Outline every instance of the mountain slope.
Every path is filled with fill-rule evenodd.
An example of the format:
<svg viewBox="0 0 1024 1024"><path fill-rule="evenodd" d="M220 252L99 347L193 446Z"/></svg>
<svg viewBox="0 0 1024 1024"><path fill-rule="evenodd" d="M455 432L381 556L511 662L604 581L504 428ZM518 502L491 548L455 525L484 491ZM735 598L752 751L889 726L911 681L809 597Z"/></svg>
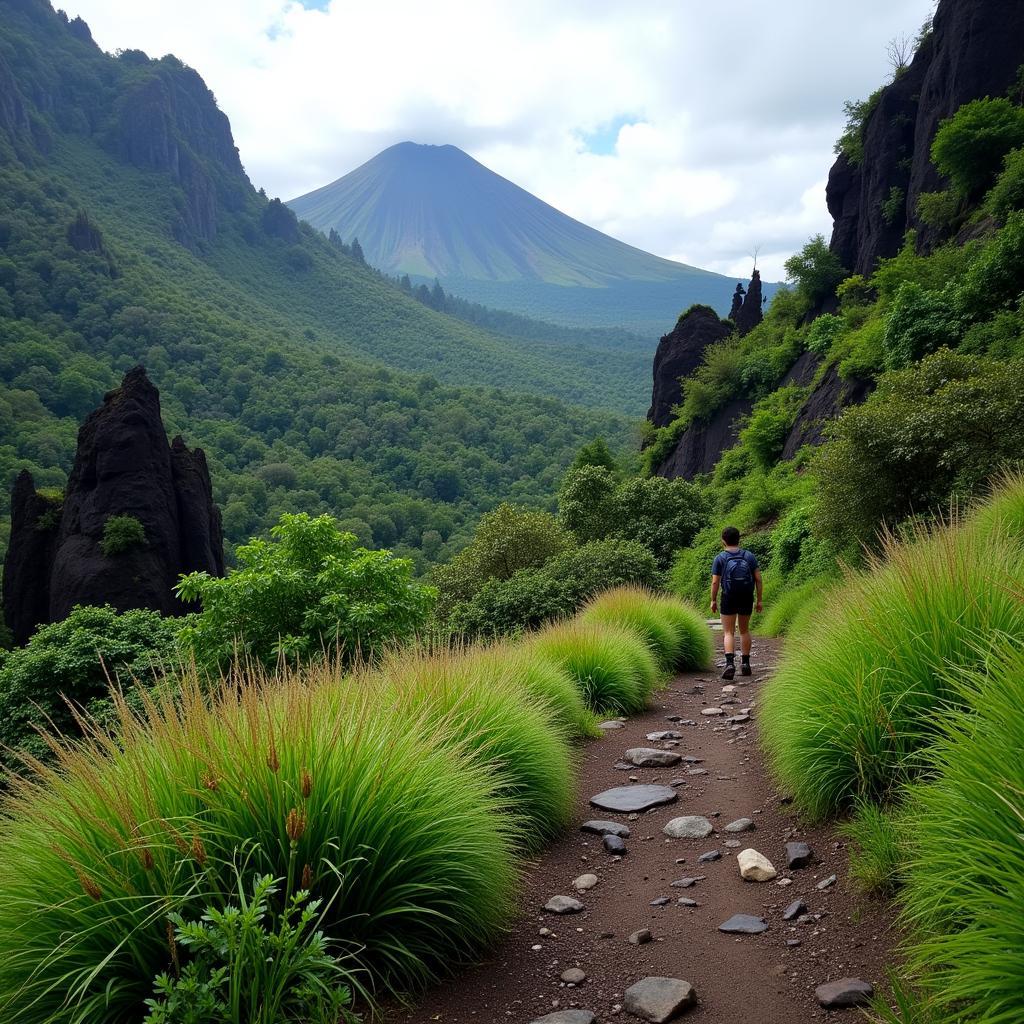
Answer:
<svg viewBox="0 0 1024 1024"><path fill-rule="evenodd" d="M339 180L288 203L301 218L326 233L333 229L346 239L357 238L369 262L385 272L432 280L437 277L446 289L465 298L528 315L539 315L560 322L593 325L616 324L646 333L661 332L688 305L698 300L726 310L735 282L722 276L653 256L572 219L476 161L454 146L428 146L405 142L389 148Z"/></svg>
<svg viewBox="0 0 1024 1024"><path fill-rule="evenodd" d="M2 0L0 27L0 479L8 487L18 469L29 468L41 486L62 486L73 454L77 422L134 363L144 363L161 391L167 429L206 449L228 540L235 543L275 521L281 511L333 512L364 539L431 561L461 545L479 515L502 497L537 505L549 503L561 470L580 444L599 432L624 443L630 428L623 417L579 408L550 397L559 389L588 386L593 400L605 384L573 346L509 341L425 308L375 273L341 253L282 206L256 193L244 175L226 122L199 76L170 57L153 62L136 50L111 57L96 49L83 22L69 21L40 0Z"/></svg>

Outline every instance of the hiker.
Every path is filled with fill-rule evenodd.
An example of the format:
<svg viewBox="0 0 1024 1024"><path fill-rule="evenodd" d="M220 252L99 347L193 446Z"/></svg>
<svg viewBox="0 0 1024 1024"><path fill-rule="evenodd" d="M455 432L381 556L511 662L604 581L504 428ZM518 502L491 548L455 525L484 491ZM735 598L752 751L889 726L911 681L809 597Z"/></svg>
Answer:
<svg viewBox="0 0 1024 1024"><path fill-rule="evenodd" d="M750 617L755 606L755 590L757 611L762 612L762 578L756 558L751 551L740 548L740 532L734 525L724 528L721 536L724 550L717 555L712 566L712 584L711 605L712 613L719 610L718 596L721 589L721 619L724 635L726 666L722 679L735 678L735 627L738 618L740 632L742 661L741 675L751 676L750 659L752 640L749 628Z"/></svg>

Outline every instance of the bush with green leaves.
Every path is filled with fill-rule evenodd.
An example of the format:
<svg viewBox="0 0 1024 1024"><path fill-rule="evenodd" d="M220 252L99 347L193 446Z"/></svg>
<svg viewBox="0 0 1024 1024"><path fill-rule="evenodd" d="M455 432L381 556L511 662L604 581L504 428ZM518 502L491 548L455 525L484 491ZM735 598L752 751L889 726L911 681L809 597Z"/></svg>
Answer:
<svg viewBox="0 0 1024 1024"><path fill-rule="evenodd" d="M830 440L812 459L812 471L817 487L816 532L841 552L873 541L883 523L893 527L912 515L940 512L955 495L962 499L978 493L1000 470L1021 460L1018 439L1024 431L1024 397L1019 386L1022 368L1019 360L997 360L942 351L907 369L883 375L875 393L861 406L848 409L830 426Z"/></svg>
<svg viewBox="0 0 1024 1024"><path fill-rule="evenodd" d="M813 321L806 334L806 346L808 350L821 357L827 355L833 344L847 329L845 318L831 314L822 314Z"/></svg>
<svg viewBox="0 0 1024 1024"><path fill-rule="evenodd" d="M952 189L941 191L922 193L918 196L917 211L918 219L923 223L940 231L945 231L951 228L960 212L962 205L962 198Z"/></svg>
<svg viewBox="0 0 1024 1024"><path fill-rule="evenodd" d="M863 159L863 136L865 124L877 106L882 94L883 89L877 89L865 100L844 102L844 111L846 120L842 134L835 144L834 150L837 155L844 154L853 166L859 166Z"/></svg>
<svg viewBox="0 0 1024 1024"><path fill-rule="evenodd" d="M834 296L837 287L847 275L847 271L830 248L822 235L818 234L812 237L799 252L790 257L784 265L789 279L811 304L816 304Z"/></svg>
<svg viewBox="0 0 1024 1024"><path fill-rule="evenodd" d="M281 894L282 880L265 875L253 878L250 889L240 876L233 899L223 907L209 906L199 920L186 920L179 912L170 912L167 920L172 927L171 956L178 970L158 975L143 1024L345 1024L357 1020L350 1012L353 977L319 928L324 911L320 900L312 900L304 889Z"/></svg>
<svg viewBox="0 0 1024 1024"><path fill-rule="evenodd" d="M995 184L985 198L985 210L1004 223L1012 212L1024 210L1024 147L1010 151L1005 158L1003 168Z"/></svg>
<svg viewBox="0 0 1024 1024"><path fill-rule="evenodd" d="M888 226L902 225L906 216L906 190L899 186L892 186L886 198L882 203L880 211L884 221Z"/></svg>
<svg viewBox="0 0 1024 1024"><path fill-rule="evenodd" d="M426 622L434 601L434 590L414 581L411 561L358 547L354 534L341 532L332 517L284 514L268 540L256 539L236 550L239 567L221 579L200 571L182 577L176 591L183 600L202 602L202 612L189 618L181 633L181 643L204 665L223 668L237 658L252 659L269 666L283 659L290 662L330 655L347 659L372 656L391 644L411 638Z"/></svg>
<svg viewBox="0 0 1024 1024"><path fill-rule="evenodd" d="M954 302L946 291L928 291L915 282L905 282L896 294L886 319L883 346L885 364L888 369L901 369L942 348L955 346L964 327Z"/></svg>
<svg viewBox="0 0 1024 1024"><path fill-rule="evenodd" d="M985 97L963 105L952 116L941 123L932 144L931 155L935 165L961 195L969 199L977 199L992 186L1008 153L1024 145L1024 109L1004 98Z"/></svg>
<svg viewBox="0 0 1024 1024"><path fill-rule="evenodd" d="M111 682L127 689L151 684L178 663L177 635L181 622L142 608L118 614L112 607L78 607L63 621L42 627L23 648L10 651L0 666L0 743L5 748L0 755L0 763L14 768L21 762L19 751L38 757L47 757L47 745L37 733L41 727L69 734L77 734L74 708L98 712L105 703Z"/></svg>
<svg viewBox="0 0 1024 1024"><path fill-rule="evenodd" d="M104 524L102 539L100 545L102 552L106 557L111 558L133 549L145 546L147 542L145 531L142 523L135 517L131 515L115 515L107 518Z"/></svg>
<svg viewBox="0 0 1024 1024"><path fill-rule="evenodd" d="M1008 216L1005 226L985 242L974 260L961 277L954 292L958 306L965 316L977 320L986 317L996 310L1018 308L1024 298L1024 211L1015 211Z"/></svg>
<svg viewBox="0 0 1024 1024"><path fill-rule="evenodd" d="M787 438L794 424L801 405L806 397L806 389L791 385L774 392L757 403L740 431L740 442L750 453L756 465L768 470L777 463L782 453Z"/></svg>

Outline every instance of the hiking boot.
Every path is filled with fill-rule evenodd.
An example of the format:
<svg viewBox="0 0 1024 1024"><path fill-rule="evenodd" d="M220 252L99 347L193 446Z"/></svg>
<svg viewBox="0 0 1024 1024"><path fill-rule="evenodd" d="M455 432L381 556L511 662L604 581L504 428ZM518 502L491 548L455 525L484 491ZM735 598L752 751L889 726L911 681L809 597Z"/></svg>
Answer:
<svg viewBox="0 0 1024 1024"><path fill-rule="evenodd" d="M727 680L732 680L735 676L735 664L727 664L721 678Z"/></svg>
<svg viewBox="0 0 1024 1024"><path fill-rule="evenodd" d="M741 667L741 676L751 676L752 672L751 667L749 663L744 663Z"/></svg>

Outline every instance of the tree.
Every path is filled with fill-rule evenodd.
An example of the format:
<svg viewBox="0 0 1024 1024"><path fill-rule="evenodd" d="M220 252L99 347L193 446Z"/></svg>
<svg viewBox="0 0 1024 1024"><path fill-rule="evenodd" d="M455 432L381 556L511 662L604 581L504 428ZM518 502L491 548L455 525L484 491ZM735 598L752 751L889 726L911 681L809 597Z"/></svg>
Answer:
<svg viewBox="0 0 1024 1024"><path fill-rule="evenodd" d="M614 527L616 481L611 471L603 465L586 464L570 470L564 478L558 496L558 513L560 522L581 543L602 539L610 535Z"/></svg>
<svg viewBox="0 0 1024 1024"><path fill-rule="evenodd" d="M203 664L219 669L229 665L236 653L272 666L282 657L289 661L311 660L325 654L350 660L359 655L371 656L392 643L410 638L425 622L435 599L434 590L413 581L411 561L359 547L353 534L341 532L331 515L312 516L283 514L269 540L257 539L236 549L239 568L221 579L197 572L182 577L176 591L183 601L201 601L203 611L190 619L181 634L181 642Z"/></svg>
<svg viewBox="0 0 1024 1024"><path fill-rule="evenodd" d="M915 40L907 35L901 35L892 38L887 45L886 51L894 79L896 79L906 71L914 54L915 46Z"/></svg>
<svg viewBox="0 0 1024 1024"><path fill-rule="evenodd" d="M444 311L445 307L446 297L444 290L436 278L430 294L430 306L437 311Z"/></svg>
<svg viewBox="0 0 1024 1024"><path fill-rule="evenodd" d="M931 148L932 159L939 171L949 178L955 190L968 199L977 199L993 185L1003 165L1004 158L1014 149L1024 146L1024 110L1006 99L986 97L963 105L952 117L942 122L937 132Z"/></svg>
<svg viewBox="0 0 1024 1024"><path fill-rule="evenodd" d="M603 437L597 437L581 447L569 469L569 473L584 466L595 466L604 468L614 475L618 475L620 468L609 447Z"/></svg>
<svg viewBox="0 0 1024 1024"><path fill-rule="evenodd" d="M805 298L813 304L817 304L833 296L837 287L847 275L837 256L832 252L822 234L817 234L810 239L801 250L786 261L785 267L789 280L793 281Z"/></svg>
<svg viewBox="0 0 1024 1024"><path fill-rule="evenodd" d="M350 249L350 253L353 259L360 263L365 264L365 255L357 237L354 237Z"/></svg>

